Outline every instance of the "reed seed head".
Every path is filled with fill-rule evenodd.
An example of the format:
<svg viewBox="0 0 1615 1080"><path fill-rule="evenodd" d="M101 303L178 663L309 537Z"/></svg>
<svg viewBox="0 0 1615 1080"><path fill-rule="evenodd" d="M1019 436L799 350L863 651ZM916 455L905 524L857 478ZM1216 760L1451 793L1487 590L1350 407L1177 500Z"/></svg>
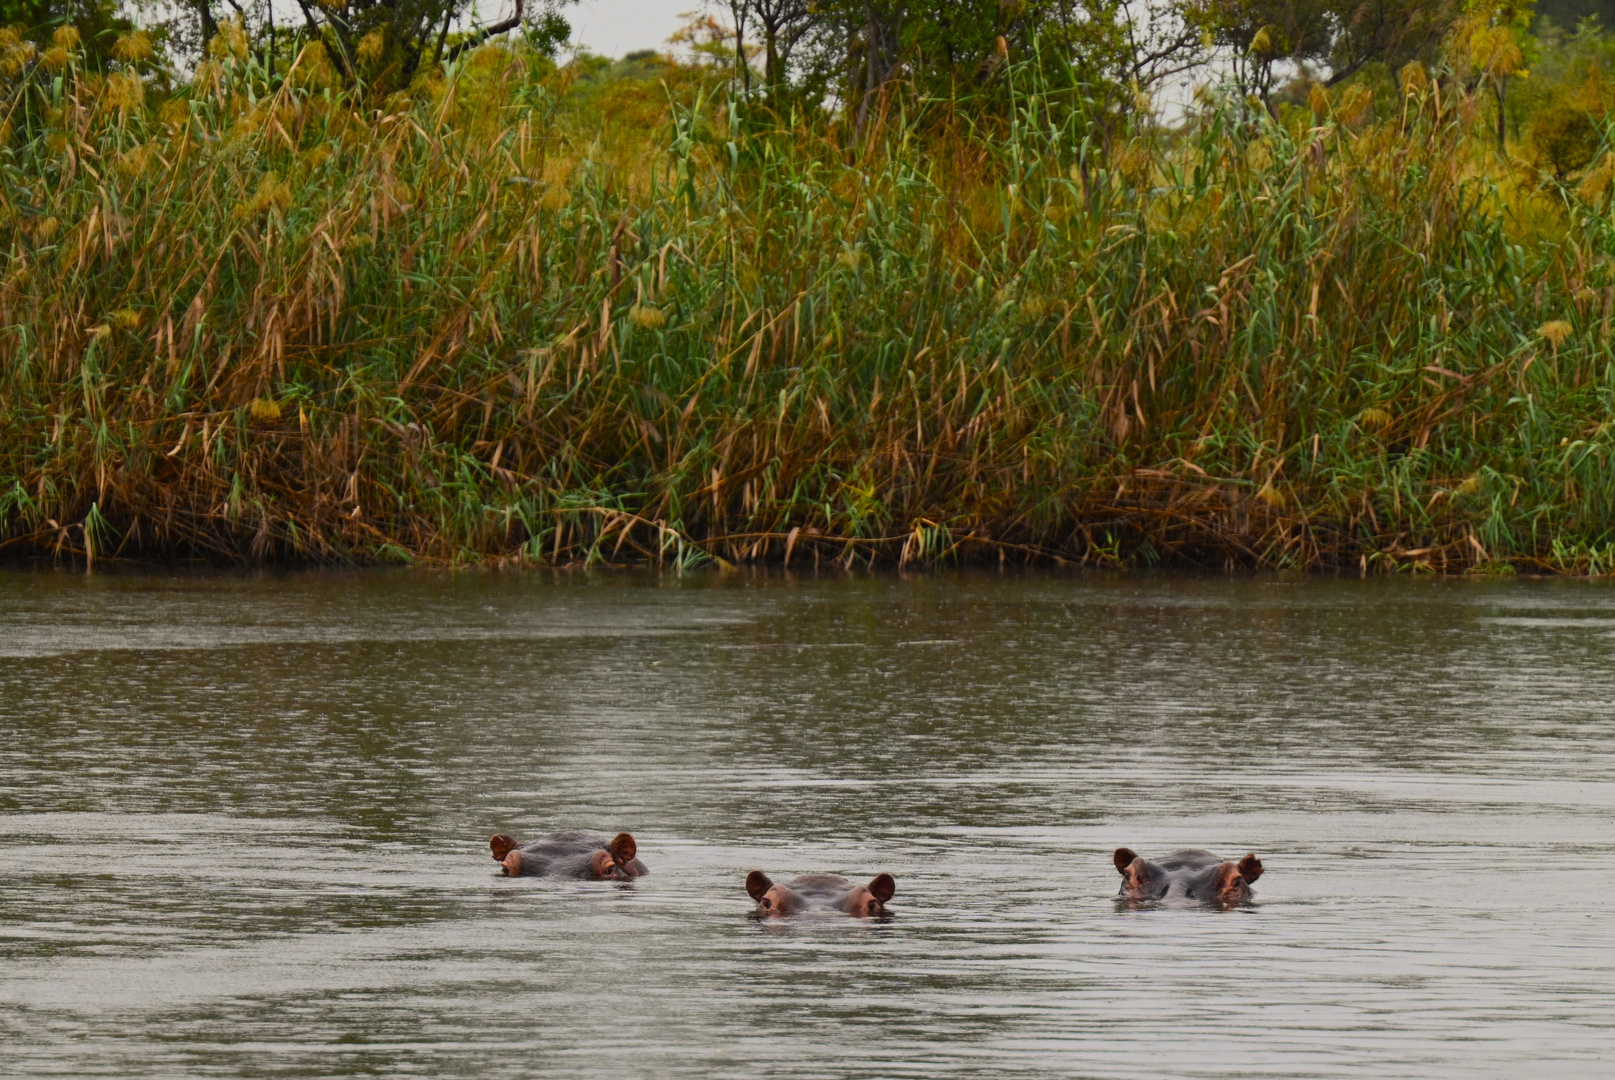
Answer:
<svg viewBox="0 0 1615 1080"><path fill-rule="evenodd" d="M203 94L208 95L217 93L223 86L224 75L222 67L217 61L209 59L199 63L193 73L192 84L195 89Z"/></svg>
<svg viewBox="0 0 1615 1080"><path fill-rule="evenodd" d="M313 41L305 45L291 73L291 79L294 85L301 88L317 89L332 85L335 81L335 73L324 44L319 41Z"/></svg>
<svg viewBox="0 0 1615 1080"><path fill-rule="evenodd" d="M140 107L144 100L144 84L139 75L131 70L109 76L101 99L109 108L127 112Z"/></svg>
<svg viewBox="0 0 1615 1080"><path fill-rule="evenodd" d="M1316 123L1322 123L1330 114L1331 102L1328 90L1321 83L1313 83L1308 93L1308 102Z"/></svg>
<svg viewBox="0 0 1615 1080"><path fill-rule="evenodd" d="M1336 117L1348 127L1354 127L1365 121L1371 112L1373 103L1373 95L1371 90L1363 84L1353 84L1342 94L1336 110Z"/></svg>
<svg viewBox="0 0 1615 1080"><path fill-rule="evenodd" d="M240 204L239 213L244 217L252 217L263 213L272 208L286 209L291 205L293 194L289 183L280 179L274 171L264 173L253 196Z"/></svg>
<svg viewBox="0 0 1615 1080"><path fill-rule="evenodd" d="M361 63L370 64L380 59L383 54L385 45L384 31L379 28L365 35L359 42L356 50L357 56Z"/></svg>
<svg viewBox="0 0 1615 1080"><path fill-rule="evenodd" d="M129 177L136 177L143 173L158 155L157 147L151 143L146 143L131 148L118 156L116 164L120 172Z"/></svg>
<svg viewBox="0 0 1615 1080"><path fill-rule="evenodd" d="M243 62L247 57L249 46L242 15L234 19L218 25L218 33L208 42L208 54L218 60L232 59Z"/></svg>
<svg viewBox="0 0 1615 1080"><path fill-rule="evenodd" d="M647 330L655 330L662 329L666 324L666 315L660 308L649 304L635 304L630 308L629 315L631 321L636 327Z"/></svg>
<svg viewBox="0 0 1615 1080"><path fill-rule="evenodd" d="M1024 318L1034 321L1042 318L1048 311L1050 307L1049 301L1041 296L1033 295L1021 299L1019 306L1019 312Z"/></svg>
<svg viewBox="0 0 1615 1080"><path fill-rule="evenodd" d="M164 102L158 111L158 120L165 125L176 127L184 123L190 117L190 106L184 99L175 98Z"/></svg>
<svg viewBox="0 0 1615 1080"><path fill-rule="evenodd" d="M1537 335L1549 342L1555 352L1573 333L1573 325L1565 320L1552 320L1541 325L1536 331Z"/></svg>
<svg viewBox="0 0 1615 1080"><path fill-rule="evenodd" d="M1378 406L1372 406L1359 413L1357 419L1358 425L1363 429L1378 432L1383 432L1389 429L1394 422L1394 416L1387 410Z"/></svg>
<svg viewBox="0 0 1615 1080"><path fill-rule="evenodd" d="M0 74L10 77L18 76L38 54L38 48L33 42L21 38L14 29L8 28L0 33L5 37L0 37Z"/></svg>
<svg viewBox="0 0 1615 1080"><path fill-rule="evenodd" d="M1599 162L1585 172L1577 187L1577 194L1589 203L1598 204L1602 202L1611 185L1612 178L1615 178L1615 156L1605 154Z"/></svg>
<svg viewBox="0 0 1615 1080"><path fill-rule="evenodd" d="M111 52L114 58L125 63L136 63L150 59L154 52L151 36L146 30L140 30L119 37L112 47Z"/></svg>

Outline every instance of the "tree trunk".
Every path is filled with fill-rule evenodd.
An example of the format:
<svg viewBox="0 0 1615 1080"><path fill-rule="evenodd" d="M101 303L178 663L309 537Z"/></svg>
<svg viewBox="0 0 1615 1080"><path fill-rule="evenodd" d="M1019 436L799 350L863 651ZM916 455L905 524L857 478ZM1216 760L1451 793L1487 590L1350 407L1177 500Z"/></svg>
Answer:
<svg viewBox="0 0 1615 1080"><path fill-rule="evenodd" d="M736 37L736 46L735 59L743 89L749 94L750 88L750 70L745 55L744 38L746 17L748 6L745 0L730 0L730 9L734 21Z"/></svg>
<svg viewBox="0 0 1615 1080"><path fill-rule="evenodd" d="M768 100L770 108L777 108L780 89L783 82L783 74L780 70L781 66L777 43L777 27L765 23L765 76L767 83Z"/></svg>
<svg viewBox="0 0 1615 1080"><path fill-rule="evenodd" d="M865 26L864 68L865 82L859 105L855 131L860 138L867 122L870 108L880 89L884 86L888 73L884 45L885 30L874 11L871 0L864 0Z"/></svg>
<svg viewBox="0 0 1615 1080"><path fill-rule="evenodd" d="M1506 99L1507 75L1499 77L1496 83L1496 95L1498 111L1497 124L1497 134L1499 153L1505 152L1506 147Z"/></svg>
<svg viewBox="0 0 1615 1080"><path fill-rule="evenodd" d="M197 11L201 27L204 45L218 34L218 25L211 11L210 3L206 0L195 0L194 5Z"/></svg>

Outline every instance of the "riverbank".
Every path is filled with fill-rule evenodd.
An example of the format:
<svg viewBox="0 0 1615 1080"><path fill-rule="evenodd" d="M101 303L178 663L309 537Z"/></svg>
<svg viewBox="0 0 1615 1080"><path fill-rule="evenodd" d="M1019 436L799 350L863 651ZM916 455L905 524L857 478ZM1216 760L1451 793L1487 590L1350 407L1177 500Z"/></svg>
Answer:
<svg viewBox="0 0 1615 1080"><path fill-rule="evenodd" d="M374 109L335 94L317 56L271 87L247 60L204 64L194 86L159 103L115 74L9 87L11 118L1 239L11 253L0 296L0 537L11 552L336 562L1050 561L1605 573L1615 564L1610 466L1615 245L1604 162L1561 185L1495 158L1462 108L1425 84L1388 103L1322 100L1308 123L1275 124L1224 103L1182 132L1140 131L1101 143L1076 94L1026 78L1012 118L994 125L899 103L856 144L840 131L746 120L698 70L670 68L602 93L517 51L490 46L443 79Z"/></svg>

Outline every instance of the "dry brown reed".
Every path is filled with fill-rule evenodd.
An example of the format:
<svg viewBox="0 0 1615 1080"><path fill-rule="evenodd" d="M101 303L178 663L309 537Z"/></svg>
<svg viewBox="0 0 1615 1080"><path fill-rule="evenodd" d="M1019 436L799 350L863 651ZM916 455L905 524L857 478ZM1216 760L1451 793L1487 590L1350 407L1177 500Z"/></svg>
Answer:
<svg viewBox="0 0 1615 1080"><path fill-rule="evenodd" d="M9 252L0 294L0 537L10 550L105 557L350 561L933 563L952 559L1452 570L1525 566L1603 573L1611 569L1611 321L1615 276L1605 185L1588 196L1493 174L1465 125L1418 96L1395 123L1285 129L1224 103L1178 134L1148 130L1098 143L1077 89L1022 72L1012 117L989 127L897 99L859 144L829 126L759 121L691 73L578 109L574 86L519 51L489 46L432 84L377 108L335 90L328 60L311 48L273 85L247 56L216 56L178 96L138 94L121 72L51 81L30 68L8 80L0 238Z"/></svg>

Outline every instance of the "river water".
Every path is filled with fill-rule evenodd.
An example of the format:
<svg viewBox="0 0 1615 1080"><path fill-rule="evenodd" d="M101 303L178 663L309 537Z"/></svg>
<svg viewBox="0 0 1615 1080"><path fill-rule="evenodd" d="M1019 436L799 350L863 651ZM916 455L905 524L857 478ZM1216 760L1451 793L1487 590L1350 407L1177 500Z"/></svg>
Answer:
<svg viewBox="0 0 1615 1080"><path fill-rule="evenodd" d="M242 576L0 574L0 1073L7 1076L840 1077L1615 1076L1615 590L1592 583L950 574L912 578L375 573ZM1252 908L1119 910L1110 851L1124 845L1151 856L1189 845L1264 858ZM628 885L497 879L486 839L566 828L633 832L652 875ZM742 880L749 869L897 876L891 919L754 924Z"/></svg>

